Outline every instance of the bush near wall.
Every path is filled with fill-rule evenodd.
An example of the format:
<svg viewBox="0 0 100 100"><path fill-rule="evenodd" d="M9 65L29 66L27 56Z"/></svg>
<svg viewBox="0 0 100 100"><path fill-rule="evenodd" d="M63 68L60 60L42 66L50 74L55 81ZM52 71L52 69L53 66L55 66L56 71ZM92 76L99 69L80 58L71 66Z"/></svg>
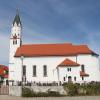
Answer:
<svg viewBox="0 0 100 100"><path fill-rule="evenodd" d="M25 97L32 97L33 93L33 91L31 89L22 87L22 96Z"/></svg>
<svg viewBox="0 0 100 100"><path fill-rule="evenodd" d="M52 96L50 97L55 97L64 96L60 94L58 93L60 92L53 91L49 91L49 90L46 92L35 92L32 90L28 88L24 87L22 89L22 96L25 97L47 97Z"/></svg>
<svg viewBox="0 0 100 100"><path fill-rule="evenodd" d="M89 83L91 84L86 84L85 87L86 91L86 95L100 95L100 83Z"/></svg>
<svg viewBox="0 0 100 100"><path fill-rule="evenodd" d="M68 96L73 96L78 95L78 92L79 84L67 83L62 85L64 86L64 88L66 91Z"/></svg>
<svg viewBox="0 0 100 100"><path fill-rule="evenodd" d="M92 82L94 83L90 83L86 84L85 83L80 85L81 84L77 84L76 82L76 84L70 83L63 84L64 88L67 92L69 96L83 95L100 95L100 83Z"/></svg>

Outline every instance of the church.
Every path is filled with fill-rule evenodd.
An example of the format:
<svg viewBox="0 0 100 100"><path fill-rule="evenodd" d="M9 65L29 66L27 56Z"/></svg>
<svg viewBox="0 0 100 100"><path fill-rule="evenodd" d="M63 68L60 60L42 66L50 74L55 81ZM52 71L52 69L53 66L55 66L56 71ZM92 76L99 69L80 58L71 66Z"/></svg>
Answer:
<svg viewBox="0 0 100 100"><path fill-rule="evenodd" d="M38 82L45 83L51 83L55 82L59 84L60 83L65 83L69 82L78 83L89 82L93 81L100 82L100 74L99 59L99 55L93 51L86 45L77 45L70 43L49 44L23 44L22 35L22 25L19 13L17 13L13 21L12 26L10 38L9 66L9 81L13 81L15 85L18 82L23 82L28 83L26 82L40 83Z"/></svg>

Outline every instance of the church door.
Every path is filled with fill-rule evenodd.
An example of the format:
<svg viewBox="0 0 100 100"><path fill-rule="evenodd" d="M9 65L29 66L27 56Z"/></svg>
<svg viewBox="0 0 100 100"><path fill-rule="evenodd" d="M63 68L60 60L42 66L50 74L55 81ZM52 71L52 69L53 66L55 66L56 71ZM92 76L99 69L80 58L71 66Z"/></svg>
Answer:
<svg viewBox="0 0 100 100"><path fill-rule="evenodd" d="M68 78L68 83L72 83L72 77L70 75Z"/></svg>

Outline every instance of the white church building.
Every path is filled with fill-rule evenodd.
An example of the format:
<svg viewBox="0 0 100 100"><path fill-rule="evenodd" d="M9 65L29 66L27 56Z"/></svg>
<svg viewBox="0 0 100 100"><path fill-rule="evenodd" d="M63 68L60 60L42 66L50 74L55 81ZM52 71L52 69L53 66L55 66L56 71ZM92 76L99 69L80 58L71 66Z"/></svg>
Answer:
<svg viewBox="0 0 100 100"><path fill-rule="evenodd" d="M23 44L22 37L22 26L19 14L17 13L14 19L12 26L10 40L10 46L9 65L9 81L18 82L18 81L27 82L32 82L51 83L55 82L59 83L59 82L63 83L68 82L78 83L96 81L100 81L100 76L99 59L99 55L94 52L86 45L75 45L71 43L52 44Z"/></svg>

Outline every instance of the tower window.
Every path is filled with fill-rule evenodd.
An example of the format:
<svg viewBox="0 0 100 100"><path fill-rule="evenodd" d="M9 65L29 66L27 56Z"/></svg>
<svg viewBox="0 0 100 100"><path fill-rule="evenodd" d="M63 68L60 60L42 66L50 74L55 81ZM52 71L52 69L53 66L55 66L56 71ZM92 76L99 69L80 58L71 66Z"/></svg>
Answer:
<svg viewBox="0 0 100 100"><path fill-rule="evenodd" d="M17 40L13 40L13 43L14 45L17 44Z"/></svg>
<svg viewBox="0 0 100 100"><path fill-rule="evenodd" d="M15 44L17 44L17 40L16 39Z"/></svg>
<svg viewBox="0 0 100 100"><path fill-rule="evenodd" d="M47 74L47 66L45 64L43 67L43 74L46 78Z"/></svg>
<svg viewBox="0 0 100 100"><path fill-rule="evenodd" d="M34 65L33 68L33 76L36 76L36 65Z"/></svg>
<svg viewBox="0 0 100 100"><path fill-rule="evenodd" d="M14 44L15 44L14 40L13 43Z"/></svg>

